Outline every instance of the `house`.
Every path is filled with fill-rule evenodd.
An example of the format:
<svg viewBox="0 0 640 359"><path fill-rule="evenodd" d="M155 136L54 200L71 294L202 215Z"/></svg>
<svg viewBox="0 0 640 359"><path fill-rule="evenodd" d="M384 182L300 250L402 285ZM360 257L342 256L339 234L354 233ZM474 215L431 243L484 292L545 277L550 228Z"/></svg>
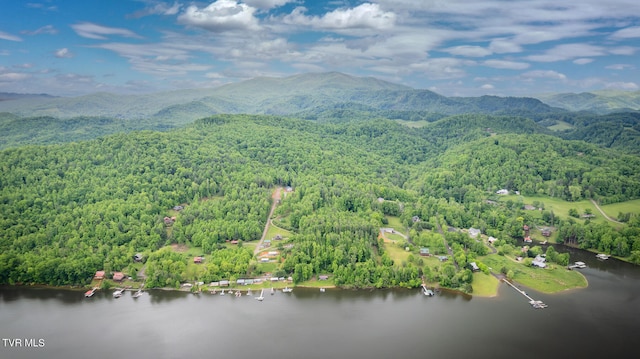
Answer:
<svg viewBox="0 0 640 359"><path fill-rule="evenodd" d="M269 258L265 257L264 257L259 260L263 263L269 262Z"/></svg>
<svg viewBox="0 0 640 359"><path fill-rule="evenodd" d="M378 197L377 200L380 204L381 203L385 201L384 198L380 197Z"/></svg>
<svg viewBox="0 0 640 359"><path fill-rule="evenodd" d="M290 186L288 186L285 188L286 192L292 192L293 190L294 189Z"/></svg>
<svg viewBox="0 0 640 359"><path fill-rule="evenodd" d="M279 234L278 234L272 238L275 240L281 240L283 239L281 235Z"/></svg>
<svg viewBox="0 0 640 359"><path fill-rule="evenodd" d="M543 228L541 232L542 236L547 237L549 237L551 234L551 230L548 228Z"/></svg>
<svg viewBox="0 0 640 359"><path fill-rule="evenodd" d="M527 204L523 206L524 210L534 210L538 209L536 207L532 205Z"/></svg>
<svg viewBox="0 0 640 359"><path fill-rule="evenodd" d="M184 207L180 205L176 205L178 206L174 206L173 209L173 210L178 211L180 211L184 209Z"/></svg>
<svg viewBox="0 0 640 359"><path fill-rule="evenodd" d="M245 279L237 279L236 282L236 284L241 285L245 285Z"/></svg>
<svg viewBox="0 0 640 359"><path fill-rule="evenodd" d="M124 274L121 272L114 272L113 275L112 279L115 281L122 281L124 278Z"/></svg>
<svg viewBox="0 0 640 359"><path fill-rule="evenodd" d="M135 262L141 262L143 259L143 255L140 253L138 253L134 255L133 258Z"/></svg>
<svg viewBox="0 0 640 359"><path fill-rule="evenodd" d="M221 287L228 287L230 284L231 283L227 280L221 280L219 283Z"/></svg>
<svg viewBox="0 0 640 359"><path fill-rule="evenodd" d="M412 222L413 222L415 223L420 221L420 218L417 216L413 216L412 218Z"/></svg>
<svg viewBox="0 0 640 359"><path fill-rule="evenodd" d="M527 243L532 243L532 239L528 236L524 238L524 242Z"/></svg>
<svg viewBox="0 0 640 359"><path fill-rule="evenodd" d="M438 256L438 259L442 262L446 261L448 260L448 256Z"/></svg>
<svg viewBox="0 0 640 359"><path fill-rule="evenodd" d="M420 256L429 256L431 255L430 252L429 248L421 248L420 251Z"/></svg>
<svg viewBox="0 0 640 359"><path fill-rule="evenodd" d="M269 251L267 254L268 257L274 257L278 255L280 253L277 251Z"/></svg>
<svg viewBox="0 0 640 359"><path fill-rule="evenodd" d="M545 268L546 266L546 258L539 255L537 256L536 256L532 262L532 266L535 266L541 268Z"/></svg>
<svg viewBox="0 0 640 359"><path fill-rule="evenodd" d="M203 257L197 256L195 257L194 257L193 261L195 264L199 264L203 262Z"/></svg>
<svg viewBox="0 0 640 359"><path fill-rule="evenodd" d="M233 240L232 241L231 239L230 244L235 245L233 244L237 244L240 242L236 239Z"/></svg>
<svg viewBox="0 0 640 359"><path fill-rule="evenodd" d="M317 278L320 280L328 280L329 276L327 275L321 275Z"/></svg>
<svg viewBox="0 0 640 359"><path fill-rule="evenodd" d="M480 230L475 228L471 227L468 232L469 234L472 238L476 238L481 232Z"/></svg>
<svg viewBox="0 0 640 359"><path fill-rule="evenodd" d="M166 216L165 215L164 220L165 225L170 225L174 223L176 219L176 217L168 217Z"/></svg>
<svg viewBox="0 0 640 359"><path fill-rule="evenodd" d="M497 239L495 237L489 236L487 240L489 244L493 244Z"/></svg>
<svg viewBox="0 0 640 359"><path fill-rule="evenodd" d="M497 191L496 190L496 194L501 195L508 195L509 193L510 192L506 189L501 189Z"/></svg>
<svg viewBox="0 0 640 359"><path fill-rule="evenodd" d="M470 269L474 272L479 271L480 269L475 262L473 262L469 263L469 265Z"/></svg>
<svg viewBox="0 0 640 359"><path fill-rule="evenodd" d="M269 239L265 240L264 239L262 246L266 248L271 246L271 240L267 240Z"/></svg>
<svg viewBox="0 0 640 359"><path fill-rule="evenodd" d="M94 279L100 280L104 279L105 275L105 271L97 271L95 274Z"/></svg>

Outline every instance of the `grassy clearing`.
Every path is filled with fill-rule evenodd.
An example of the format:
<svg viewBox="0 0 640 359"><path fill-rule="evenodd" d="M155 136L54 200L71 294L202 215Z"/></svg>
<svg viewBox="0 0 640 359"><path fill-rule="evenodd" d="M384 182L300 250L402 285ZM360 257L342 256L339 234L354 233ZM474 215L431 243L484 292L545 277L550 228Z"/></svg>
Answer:
<svg viewBox="0 0 640 359"><path fill-rule="evenodd" d="M429 122L424 120L416 121L410 121L398 119L394 120L394 121L402 125L412 128L419 128L427 126Z"/></svg>
<svg viewBox="0 0 640 359"><path fill-rule="evenodd" d="M602 209L606 214L615 219L620 212L625 213L631 213L640 214L640 199L635 199L637 200L632 200L613 204L609 204L601 206Z"/></svg>
<svg viewBox="0 0 640 359"><path fill-rule="evenodd" d="M556 124L552 126L550 126L546 127L550 130L555 131L560 131L569 130L574 128L574 126L566 122L562 121L556 121Z"/></svg>
<svg viewBox="0 0 640 359"><path fill-rule="evenodd" d="M329 280L325 280L321 281L316 279L313 279L299 283L295 286L303 287L320 288L333 288L336 286L331 278L327 279Z"/></svg>
<svg viewBox="0 0 640 359"><path fill-rule="evenodd" d="M493 297L497 295L498 291L499 284L499 280L492 275L479 272L473 273L473 284L472 282L473 291L472 296L488 297Z"/></svg>
<svg viewBox="0 0 640 359"><path fill-rule="evenodd" d="M270 225L269 227L265 238L268 239L273 239L276 235L280 235L284 239L288 238L293 234L289 231L284 229L282 229L273 225Z"/></svg>
<svg viewBox="0 0 640 359"><path fill-rule="evenodd" d="M493 272L500 272L501 268L505 267L509 270L513 271L514 275L513 280L535 290L545 293L555 293L569 289L582 288L587 286L586 278L582 274L577 271L572 271L558 265L552 264L546 269L525 266L524 264L515 261L505 256L493 255L482 257L482 262L491 268Z"/></svg>
<svg viewBox="0 0 640 359"><path fill-rule="evenodd" d="M407 261L409 256L412 253L394 244L386 243L385 246L385 250L393 261L395 266L400 266L403 261Z"/></svg>
<svg viewBox="0 0 640 359"><path fill-rule="evenodd" d="M386 216L387 221L388 219L388 223L387 227L392 228L397 231L402 233L406 232L406 228L402 223L399 217L391 216Z"/></svg>
<svg viewBox="0 0 640 359"><path fill-rule="evenodd" d="M596 217L591 219L591 222L600 223L608 223L608 221L604 218L593 204L589 200L585 200L573 202L569 202L561 199L548 197L520 196L522 195L509 195L505 196L501 196L501 201L511 200L515 202L521 199L524 204L532 204L535 200L544 204L544 209L548 211L552 210L555 216L564 219L571 217L567 214L571 208L575 208L580 214L584 213L586 209L590 209L592 213L596 215ZM576 219L577 221L581 221L583 219ZM531 211L535 213L540 211Z"/></svg>

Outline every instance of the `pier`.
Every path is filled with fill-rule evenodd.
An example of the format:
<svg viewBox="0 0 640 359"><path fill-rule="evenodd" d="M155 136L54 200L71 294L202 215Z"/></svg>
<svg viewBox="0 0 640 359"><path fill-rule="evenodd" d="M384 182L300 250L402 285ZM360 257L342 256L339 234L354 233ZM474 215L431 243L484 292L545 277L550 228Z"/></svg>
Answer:
<svg viewBox="0 0 640 359"><path fill-rule="evenodd" d="M528 295L527 296L526 292L518 288L506 279L503 279L503 281L521 294L526 298L529 300L529 304L531 304L534 308L538 309L542 309L547 307L548 306L541 301L537 300L535 300Z"/></svg>

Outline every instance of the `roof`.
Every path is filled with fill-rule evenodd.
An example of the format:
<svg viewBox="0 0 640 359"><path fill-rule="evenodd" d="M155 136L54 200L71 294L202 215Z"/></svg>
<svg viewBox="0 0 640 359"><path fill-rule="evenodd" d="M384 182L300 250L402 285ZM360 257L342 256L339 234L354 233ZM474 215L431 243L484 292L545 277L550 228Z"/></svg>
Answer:
<svg viewBox="0 0 640 359"><path fill-rule="evenodd" d="M95 275L96 278L104 278L105 274L105 271L97 271Z"/></svg>
<svg viewBox="0 0 640 359"><path fill-rule="evenodd" d="M114 272L113 275L113 280L122 280L124 278L124 274L121 272Z"/></svg>

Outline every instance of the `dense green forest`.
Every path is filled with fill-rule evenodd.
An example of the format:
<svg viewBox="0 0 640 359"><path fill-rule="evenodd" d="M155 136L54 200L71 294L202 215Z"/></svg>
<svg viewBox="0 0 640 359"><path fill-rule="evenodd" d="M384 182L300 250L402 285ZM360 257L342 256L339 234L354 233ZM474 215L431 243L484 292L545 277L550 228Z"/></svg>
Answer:
<svg viewBox="0 0 640 359"><path fill-rule="evenodd" d="M216 115L183 127L161 132L148 130L113 134L81 142L46 145L25 145L0 151L0 283L88 284L96 270L132 272L136 252L145 254L147 286L175 286L186 280L209 281L255 275L260 271L251 251L243 246L229 247L227 241L253 242L259 239L268 217L273 188L290 185L294 190L276 209L277 224L291 232L290 246L284 249L275 271L301 282L321 274L331 274L336 285L359 287L418 286L423 279L471 292L472 275L467 265L476 260L484 271L481 261L488 248L461 232L448 232L446 228L476 228L497 239L495 246L500 253L512 253L523 236L523 224L555 227L559 242L610 253L640 264L640 211L624 214L624 225L616 227L545 210L526 212L518 201L503 201L494 192L503 188L526 195L570 201L593 199L603 204L640 198L640 158L628 151L605 148L582 141L561 139L529 119L513 116L465 115L432 118L426 126L413 129L385 119L318 122L282 117L251 115ZM416 258L396 264L379 238L380 228L386 226L390 217L397 217L408 230L407 248L430 247L435 254L446 254L449 246L454 259L436 267L425 266ZM189 271L189 259L167 246L174 244L195 248L208 259L196 274ZM172 208L178 205L185 207L177 214ZM168 226L165 217L177 217ZM565 257L552 257L562 264Z"/></svg>

